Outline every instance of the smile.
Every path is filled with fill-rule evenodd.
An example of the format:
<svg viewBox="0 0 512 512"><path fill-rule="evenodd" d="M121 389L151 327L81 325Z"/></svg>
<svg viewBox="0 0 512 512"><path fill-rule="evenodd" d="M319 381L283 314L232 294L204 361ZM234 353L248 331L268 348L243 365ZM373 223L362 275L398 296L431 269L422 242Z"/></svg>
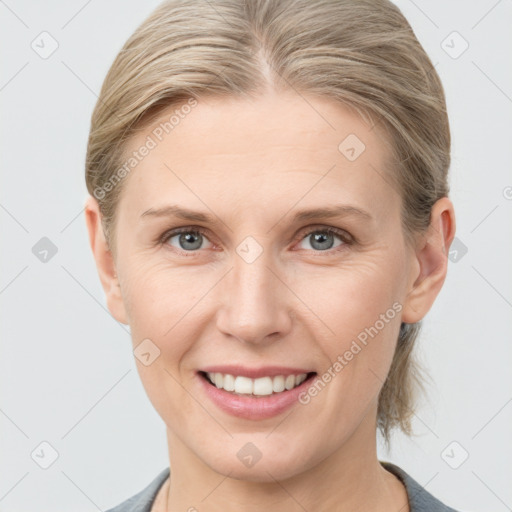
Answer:
<svg viewBox="0 0 512 512"><path fill-rule="evenodd" d="M208 372L203 374L210 383L220 389L239 395L264 396L281 393L288 390L291 390L303 383L311 374L303 373L295 375L289 375L265 376L254 379L244 376L239 375L225 374L218 372Z"/></svg>
<svg viewBox="0 0 512 512"><path fill-rule="evenodd" d="M268 365L256 367L249 367L243 364L234 362L230 364L218 365L210 365L196 370L196 377L200 392L205 398L225 413L244 419L257 421L276 417L295 405L300 404L298 397L303 391L309 387L317 376L317 372L306 366L296 366Z"/></svg>

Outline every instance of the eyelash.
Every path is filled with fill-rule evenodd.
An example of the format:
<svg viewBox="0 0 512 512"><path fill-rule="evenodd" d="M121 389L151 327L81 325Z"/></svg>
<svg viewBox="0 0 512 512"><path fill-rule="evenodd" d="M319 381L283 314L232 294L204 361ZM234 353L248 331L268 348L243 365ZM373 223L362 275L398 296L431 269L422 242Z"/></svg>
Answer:
<svg viewBox="0 0 512 512"><path fill-rule="evenodd" d="M336 248L323 251L317 250L308 250L314 253L331 255L345 249L345 246L354 244L356 240L346 232L342 230L329 226L313 226L307 231L300 234L297 241L301 241L314 233L319 233L330 234L338 236L343 243ZM159 245L163 246L173 237L182 233L198 233L209 239L207 230L199 227L189 226L185 227L177 228L163 233L158 240ZM199 251L185 251L172 247L172 249L188 257L194 257Z"/></svg>

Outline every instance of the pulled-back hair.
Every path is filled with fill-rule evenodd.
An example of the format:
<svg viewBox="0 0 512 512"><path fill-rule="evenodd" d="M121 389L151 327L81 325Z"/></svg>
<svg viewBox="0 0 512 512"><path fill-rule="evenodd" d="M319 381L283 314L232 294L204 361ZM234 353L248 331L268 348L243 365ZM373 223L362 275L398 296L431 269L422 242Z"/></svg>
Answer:
<svg viewBox="0 0 512 512"><path fill-rule="evenodd" d="M436 70L401 11L388 0L188 0L170 0L162 3L139 27L119 52L106 77L93 113L86 157L86 182L89 193L97 199L101 210L104 232L112 249L115 245L115 213L124 184L119 178L127 140L165 109L209 96L257 96L269 89L319 95L338 101L355 110L381 134L390 154L389 177L402 199L402 223L407 242L411 243L429 227L432 206L440 198L448 195L447 175L450 162L450 133L443 88ZM423 387L420 369L413 356L413 347L422 325L402 323L390 371L379 395L377 424L387 443L392 428L396 426L409 435L416 394Z"/></svg>

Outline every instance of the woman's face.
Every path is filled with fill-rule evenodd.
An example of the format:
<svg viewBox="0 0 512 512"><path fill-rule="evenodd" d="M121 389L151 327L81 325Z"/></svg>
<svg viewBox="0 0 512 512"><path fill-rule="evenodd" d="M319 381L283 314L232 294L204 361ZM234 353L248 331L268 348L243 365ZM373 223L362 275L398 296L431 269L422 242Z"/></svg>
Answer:
<svg viewBox="0 0 512 512"><path fill-rule="evenodd" d="M115 318L130 325L139 373L149 398L168 427L171 456L185 456L199 465L236 478L264 481L294 476L345 449L362 455L375 441L377 398L390 367L401 321L417 321L410 294L420 269L415 253L406 247L400 219L401 199L384 169L388 148L378 132L344 107L323 97L269 94L256 100L204 98L166 132L162 126L177 108L164 112L159 120L130 139L126 158L137 151L137 164L123 182L116 226L116 269L120 296L108 301ZM272 397L243 397L209 384L202 373L221 367L222 373L259 377L257 388ZM316 373L296 391L274 392L284 385L278 375ZM237 378L240 394L246 393L254 382ZM195 213L200 219L176 215L177 208ZM324 385L308 392L309 387L322 378ZM229 376L224 382L228 388L234 384ZM330 216L316 210L337 212Z"/></svg>

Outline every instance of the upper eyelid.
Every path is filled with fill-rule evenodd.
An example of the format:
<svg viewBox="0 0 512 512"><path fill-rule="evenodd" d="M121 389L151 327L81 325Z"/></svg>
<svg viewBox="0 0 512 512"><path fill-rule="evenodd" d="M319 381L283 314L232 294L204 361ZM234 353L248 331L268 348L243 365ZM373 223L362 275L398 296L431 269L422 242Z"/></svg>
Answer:
<svg viewBox="0 0 512 512"><path fill-rule="evenodd" d="M344 229L322 224L314 224L301 228L292 241L301 240L312 233L316 231L320 232L324 231L333 233L342 239L344 243L350 242L354 242L355 238L348 232ZM209 229L201 226L184 226L170 229L164 232L159 239L162 244L169 240L169 239L182 233L198 232L205 236L211 243L215 243L208 237ZM198 251L189 251L193 253Z"/></svg>

